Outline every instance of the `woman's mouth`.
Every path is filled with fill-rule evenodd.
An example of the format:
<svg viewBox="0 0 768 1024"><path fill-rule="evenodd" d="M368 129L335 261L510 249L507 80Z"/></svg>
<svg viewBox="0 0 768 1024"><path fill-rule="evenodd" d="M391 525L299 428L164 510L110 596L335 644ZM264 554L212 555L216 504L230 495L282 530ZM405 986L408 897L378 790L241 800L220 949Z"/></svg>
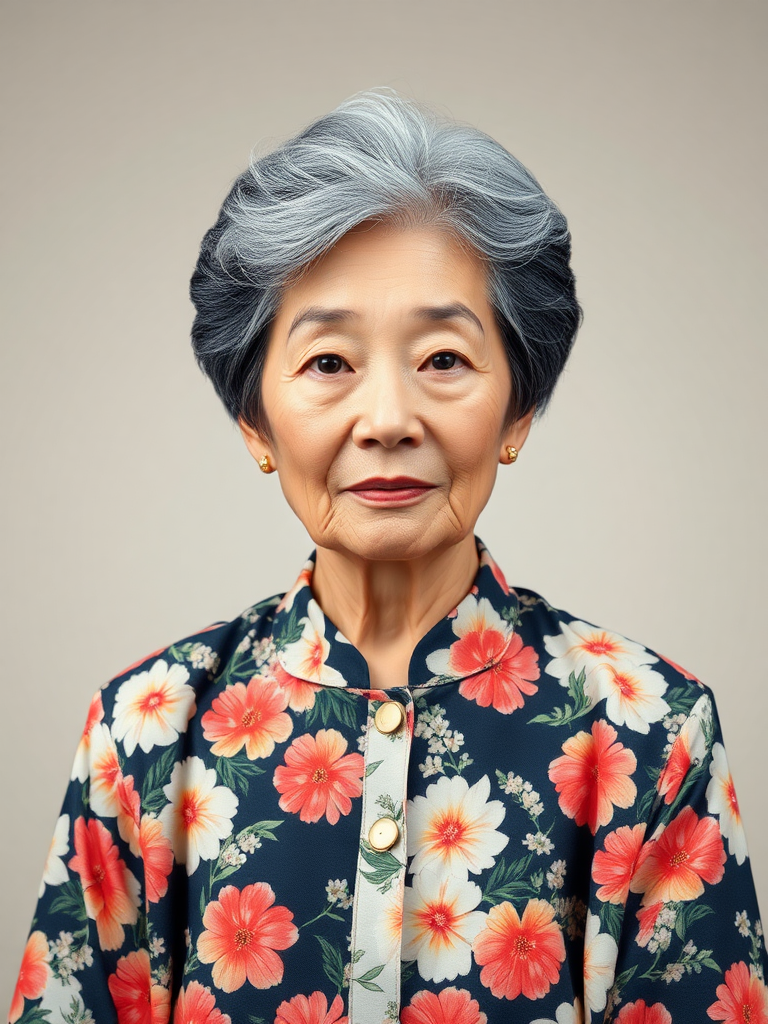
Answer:
<svg viewBox="0 0 768 1024"><path fill-rule="evenodd" d="M436 486L420 479L403 476L390 478L379 477L367 479L351 486L347 490L366 503L391 506L409 504L414 504Z"/></svg>

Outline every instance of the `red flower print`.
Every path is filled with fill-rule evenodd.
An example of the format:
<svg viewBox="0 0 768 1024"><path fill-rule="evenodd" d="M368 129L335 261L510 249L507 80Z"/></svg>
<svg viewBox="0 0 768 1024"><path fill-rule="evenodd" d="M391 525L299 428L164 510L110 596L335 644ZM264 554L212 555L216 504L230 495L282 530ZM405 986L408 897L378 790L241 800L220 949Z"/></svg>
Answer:
<svg viewBox="0 0 768 1024"><path fill-rule="evenodd" d="M616 1020L616 1024L673 1024L671 1014L661 1002L648 1006L643 999L639 1000L625 1005L620 1011Z"/></svg>
<svg viewBox="0 0 768 1024"><path fill-rule="evenodd" d="M166 894L168 887L168 876L173 866L174 860L170 839L165 835L160 820L145 813L141 820L139 839L140 854L144 865L145 893L147 902L156 903Z"/></svg>
<svg viewBox="0 0 768 1024"><path fill-rule="evenodd" d="M663 901L659 900L646 908L641 908L636 914L639 924L638 935L636 939L637 944L641 947L646 947L653 933L660 913L664 905Z"/></svg>
<svg viewBox="0 0 768 1024"><path fill-rule="evenodd" d="M595 852L593 860L592 878L600 887L596 893L598 899L619 905L625 904L628 896L630 883L642 845L646 827L643 822L633 827L623 826L605 836L604 849Z"/></svg>
<svg viewBox="0 0 768 1024"><path fill-rule="evenodd" d="M25 999L35 1000L41 997L45 990L50 974L48 962L49 953L48 944L45 934L39 930L31 933L26 944L8 1017L9 1024L15 1024L23 1014Z"/></svg>
<svg viewBox="0 0 768 1024"><path fill-rule="evenodd" d="M731 1024L768 1024L768 988L748 967L745 962L734 963L724 974L724 983L716 988L717 1001L707 1008L707 1014L711 1019Z"/></svg>
<svg viewBox="0 0 768 1024"><path fill-rule="evenodd" d="M90 738L89 770L90 778L90 807L96 815L112 817L118 815L119 803L118 788L123 779L115 743L107 724L101 723L93 727Z"/></svg>
<svg viewBox="0 0 768 1024"><path fill-rule="evenodd" d="M317 691L321 688L319 684L306 681L289 674L278 661L274 661L269 668L269 677L283 690L287 697L289 707L296 712L301 712L311 709L314 705Z"/></svg>
<svg viewBox="0 0 768 1024"><path fill-rule="evenodd" d="M401 1024L487 1024L487 1015L479 1009L479 1005L469 992L452 986L443 989L437 994L425 990L415 994L408 1006L402 1009L400 1017Z"/></svg>
<svg viewBox="0 0 768 1024"><path fill-rule="evenodd" d="M492 628L481 632L469 633L451 646L451 664L456 667L456 675L470 675L460 683L459 692L468 699L474 700L482 707L492 706L501 713L508 714L524 705L524 695L536 694L538 687L533 681L539 679L538 655L533 647L524 647L522 639L515 632L508 637ZM476 670L488 666L483 672Z"/></svg>
<svg viewBox="0 0 768 1024"><path fill-rule="evenodd" d="M722 880L726 855L717 821L709 816L699 819L692 807L685 807L655 840L651 840L641 851L636 872L630 883L631 892L644 893L642 903L646 905L658 901L685 901L697 898L704 892L703 882L714 884Z"/></svg>
<svg viewBox="0 0 768 1024"><path fill-rule="evenodd" d="M459 690L462 695L484 707L492 706L506 715L523 706L524 696L536 693L538 688L533 681L539 678L538 656L533 647L524 647L521 638L513 632L509 622L503 619L486 597L477 598L470 592L459 605L451 628L458 638L449 648L433 652L426 658L427 668L437 675L462 680Z"/></svg>
<svg viewBox="0 0 768 1024"><path fill-rule="evenodd" d="M268 679L253 677L248 684L238 683L226 687L223 693L213 700L211 708L201 718L205 739L214 741L210 752L217 756L231 757L238 753L244 745L248 759L268 757L273 751L276 743L287 739L293 728L292 720L285 710L288 704L288 696L283 690Z"/></svg>
<svg viewBox="0 0 768 1024"><path fill-rule="evenodd" d="M299 813L301 821L317 823L324 815L330 824L335 824L341 816L349 814L352 808L351 799L361 795L365 759L358 753L345 754L347 743L341 733L333 729L322 729L314 736L305 733L295 739L285 753L285 765L280 765L275 769L273 782L278 792L282 794L279 803L281 809L290 813Z"/></svg>
<svg viewBox="0 0 768 1024"><path fill-rule="evenodd" d="M473 951L477 963L482 966L480 980L498 998L516 999L521 993L532 1000L544 996L559 977L561 966L566 954L561 930L553 920L555 910L549 902L539 899L528 900L521 919L511 903L505 902L491 908L485 927L474 940Z"/></svg>
<svg viewBox="0 0 768 1024"><path fill-rule="evenodd" d="M124 777L120 775L116 786L117 818L117 826L120 837L128 844L131 851L134 855L139 855L139 836L141 815L140 796L134 787L134 780L132 776Z"/></svg>
<svg viewBox="0 0 768 1024"><path fill-rule="evenodd" d="M209 903L202 918L206 930L200 936L197 943L197 953L201 962L213 964L212 972L214 985L226 992L232 992L240 988L247 980L255 988L264 989L280 983L283 977L283 962L275 951L288 948L298 940L298 930L293 923L293 913L284 906L273 906L275 895L268 883L258 882L240 890L230 885L222 889L217 900Z"/></svg>
<svg viewBox="0 0 768 1024"><path fill-rule="evenodd" d="M674 801L678 794L682 783L692 764L692 758L686 735L680 734L673 744L668 758L659 776L657 785L659 794L664 798L664 802L668 805Z"/></svg>
<svg viewBox="0 0 768 1024"><path fill-rule="evenodd" d="M195 981L191 981L187 988L180 991L175 1007L173 1019L175 1024L232 1024L230 1017L215 1007L215 998L210 989Z"/></svg>
<svg viewBox="0 0 768 1024"><path fill-rule="evenodd" d="M660 774L657 785L659 794L664 798L664 802L668 805L672 804L677 797L682 784L694 761L703 759L706 755L707 747L700 717L694 712L683 724L674 741L666 762Z"/></svg>
<svg viewBox="0 0 768 1024"><path fill-rule="evenodd" d="M274 1024L348 1024L348 1017L343 1015L344 1007L343 1001L340 995L336 995L329 1010L326 996L320 991L316 991L309 996L297 995L289 1000L283 1002L278 1006Z"/></svg>
<svg viewBox="0 0 768 1024"><path fill-rule="evenodd" d="M170 992L165 988L152 982L149 953L144 949L130 953L118 960L115 972L108 977L108 986L117 1014L118 1024L167 1024L170 1016Z"/></svg>
<svg viewBox="0 0 768 1024"><path fill-rule="evenodd" d="M109 832L99 819L87 821L82 816L75 821L74 836L76 855L69 860L69 867L80 875L86 910L89 917L95 920L100 944L104 950L117 950L124 943L124 924L136 924L138 917L139 883L120 858L118 849Z"/></svg>
<svg viewBox="0 0 768 1024"><path fill-rule="evenodd" d="M579 825L587 824L592 834L612 820L614 806L629 808L636 798L636 786L630 778L637 766L636 755L617 740L617 731L603 719L592 723L591 734L582 730L562 744L563 755L551 761L548 775L559 794L559 803L562 811Z"/></svg>

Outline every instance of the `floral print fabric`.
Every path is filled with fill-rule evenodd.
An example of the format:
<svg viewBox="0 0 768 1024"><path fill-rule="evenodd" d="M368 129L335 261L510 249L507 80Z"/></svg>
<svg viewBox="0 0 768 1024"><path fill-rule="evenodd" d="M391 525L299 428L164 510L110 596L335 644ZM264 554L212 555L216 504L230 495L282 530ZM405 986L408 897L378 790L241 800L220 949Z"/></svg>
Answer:
<svg viewBox="0 0 768 1024"><path fill-rule="evenodd" d="M39 901L8 1018L11 1024L396 1024L581 1024L586 1021L649 1024L701 1021L768 1024L765 950L744 832L712 693L691 675L639 644L555 609L532 591L511 589L479 539L480 568L470 594L420 641L411 658L408 686L372 691L364 658L328 620L311 594L312 558L292 589L151 655L107 683L93 698L43 872Z"/></svg>

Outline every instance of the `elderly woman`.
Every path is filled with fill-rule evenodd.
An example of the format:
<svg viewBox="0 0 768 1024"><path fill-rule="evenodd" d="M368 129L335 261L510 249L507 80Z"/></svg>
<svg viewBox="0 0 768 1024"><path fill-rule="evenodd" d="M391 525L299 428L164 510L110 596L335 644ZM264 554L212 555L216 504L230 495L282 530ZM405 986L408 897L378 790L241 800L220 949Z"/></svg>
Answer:
<svg viewBox="0 0 768 1024"><path fill-rule="evenodd" d="M764 947L745 840L712 693L692 676L640 644L560 610L529 590L511 588L474 530L500 466L512 468L565 363L580 321L565 219L529 172L499 144L473 128L441 120L390 92L355 96L252 165L237 179L205 239L192 281L194 351L263 473L276 473L286 499L316 545L293 586L139 661L106 684L93 699L44 871L40 898L9 1021L232 1024L554 1024L610 1020L623 1024L768 1021Z"/></svg>

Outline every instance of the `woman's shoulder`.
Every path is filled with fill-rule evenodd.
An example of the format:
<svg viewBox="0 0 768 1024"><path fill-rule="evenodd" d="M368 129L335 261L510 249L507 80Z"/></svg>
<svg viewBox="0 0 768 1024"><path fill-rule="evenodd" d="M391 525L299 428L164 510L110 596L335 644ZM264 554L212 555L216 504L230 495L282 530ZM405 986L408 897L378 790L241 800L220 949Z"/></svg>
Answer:
<svg viewBox="0 0 768 1024"><path fill-rule="evenodd" d="M662 653L614 628L596 624L588 618L554 606L534 590L515 586L518 602L518 629L524 642L537 649L542 675L572 693L583 693L593 706L602 701L614 723L647 734L650 725L683 720L702 699L713 701L712 691L693 673Z"/></svg>
<svg viewBox="0 0 768 1024"><path fill-rule="evenodd" d="M272 642L271 627L275 612L284 596L281 592L250 605L232 619L215 621L141 657L124 668L101 686L92 703L97 706L97 713L111 721L113 730L130 729L125 718L141 719L143 727L150 712L160 721L175 712L178 717L194 709L194 705L209 687L220 682L222 675L230 675L232 667L239 661L259 660L259 649L264 648L265 655Z"/></svg>

